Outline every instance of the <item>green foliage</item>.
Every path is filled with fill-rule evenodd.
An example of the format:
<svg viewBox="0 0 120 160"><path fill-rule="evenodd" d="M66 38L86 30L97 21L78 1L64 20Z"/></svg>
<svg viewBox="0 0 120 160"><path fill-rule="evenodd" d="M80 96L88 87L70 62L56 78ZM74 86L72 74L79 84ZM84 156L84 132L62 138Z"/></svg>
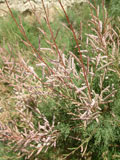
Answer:
<svg viewBox="0 0 120 160"><path fill-rule="evenodd" d="M76 29L79 33L80 29L80 22L83 23L83 34L85 34L88 29L88 25L87 24L90 17L90 8L88 4L84 3L79 3L81 4L75 3L74 2L72 6L67 8L67 13L71 23L73 25L74 29ZM63 21L66 22L67 26L68 24L65 17L64 17Z"/></svg>
<svg viewBox="0 0 120 160"><path fill-rule="evenodd" d="M111 0L110 3L110 11L109 12L112 17L117 18L115 17L120 16L120 1L118 0L113 0L115 1Z"/></svg>
<svg viewBox="0 0 120 160"><path fill-rule="evenodd" d="M1 25L0 32L0 39L1 43L5 44L5 43L9 42L12 46L18 45L15 43L17 42L20 48L24 48L27 49L21 40L21 39L25 40L24 36L22 35L13 19L12 18L11 16L5 18L0 20L0 27ZM22 24L24 27L24 29L28 38L35 47L36 48L38 48L38 30L36 26L34 25L29 24L29 23L22 19L24 18L22 17L21 16ZM20 13L16 11L12 10L14 11L12 11L14 16L16 20L20 27L20 22L18 16L19 14L20 16ZM4 36L4 40L3 38Z"/></svg>
<svg viewBox="0 0 120 160"><path fill-rule="evenodd" d="M0 40L2 44L9 42L12 46L14 43L14 48L16 44L20 49L24 48L24 49L28 50L28 47L20 40L25 40L25 38L21 33L18 28L11 16L5 18L0 20L0 27L1 25L0 32ZM39 31L39 27L43 28L46 33L48 37L48 40L51 41L51 38L49 30L46 24L47 23L43 21L41 26L36 22L34 22L31 24L25 20L23 16L21 15L22 26L23 26L25 32L28 39L34 47L38 50L39 42L39 38L40 40L40 47L45 48L51 47L50 46L50 45L46 43L46 37ZM57 17L56 20L57 21L51 22L51 26L54 33L54 36L56 36L56 42L61 49L65 49L65 51L66 53L69 49L72 42L70 42L71 33L67 31L66 31L65 27L61 26L60 20L59 22L60 17ZM18 16L19 18L20 13L16 11L12 10L13 14L19 26L20 26L20 22ZM4 40L3 38L4 36ZM17 41L17 45L16 43Z"/></svg>
<svg viewBox="0 0 120 160"><path fill-rule="evenodd" d="M90 8L88 4L84 3L79 3L81 4L75 3L74 2L72 6L67 8L67 14L74 29L75 29L77 36L78 37L81 48L82 49L84 48L85 50L86 33L90 33L91 32L90 28L88 24L88 22L90 18ZM76 48L75 49L76 44L74 40L73 36L71 36L69 41L73 43L70 43L70 50L77 54L79 54L76 52L78 52ZM65 15L64 17L60 19L69 27L68 23L67 22Z"/></svg>
<svg viewBox="0 0 120 160"><path fill-rule="evenodd" d="M109 11L109 16L110 16L112 20L112 24L116 32L117 32L120 38L120 24L119 26L120 22L120 18L119 20L120 14L120 8L119 10L120 6L120 1L116 0L112 1L114 0L111 0L109 4L108 13Z"/></svg>
<svg viewBox="0 0 120 160"><path fill-rule="evenodd" d="M69 50L72 43L70 40L71 34L72 36L71 32L67 31L66 29L61 23L60 18L61 20L61 16L60 14L57 18L56 16L56 20L52 22L51 21L51 26L53 33L56 38L56 44L67 53ZM47 38L50 42L51 41L51 37L50 32L46 23L46 22L43 21L42 25L40 26L43 28L47 35ZM40 36L41 44L40 42L41 47L49 47L51 46L47 44L45 40L46 38L44 35L40 34Z"/></svg>
<svg viewBox="0 0 120 160"><path fill-rule="evenodd" d="M12 159L17 160L19 159L17 158L16 157L17 154L13 152L11 152L9 147L7 147L7 145L3 142L4 143L0 142L0 149L1 147L0 152L0 160L14 160ZM18 160L24 160L22 158Z"/></svg>

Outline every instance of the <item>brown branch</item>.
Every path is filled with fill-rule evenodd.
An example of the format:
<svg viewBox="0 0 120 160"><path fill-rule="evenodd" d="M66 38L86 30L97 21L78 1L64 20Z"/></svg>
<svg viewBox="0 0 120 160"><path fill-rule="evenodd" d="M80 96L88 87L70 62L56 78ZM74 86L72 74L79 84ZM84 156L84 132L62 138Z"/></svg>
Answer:
<svg viewBox="0 0 120 160"><path fill-rule="evenodd" d="M66 17L67 21L70 26L70 28L73 34L74 38L75 41L80 55L80 60L83 71L84 76L87 88L88 88L88 90L90 101L91 101L92 97L91 99L91 94L90 87L88 83L87 75L85 67L83 62L82 53L81 53L79 45L78 40L76 36L75 32L71 23L70 22L69 18L61 2L61 0L58 0L61 7Z"/></svg>

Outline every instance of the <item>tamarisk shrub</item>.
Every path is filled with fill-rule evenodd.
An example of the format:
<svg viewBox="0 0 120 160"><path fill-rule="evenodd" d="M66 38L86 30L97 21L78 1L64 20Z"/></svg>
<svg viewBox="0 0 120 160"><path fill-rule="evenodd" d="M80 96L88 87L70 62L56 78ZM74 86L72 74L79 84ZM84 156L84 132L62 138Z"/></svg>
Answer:
<svg viewBox="0 0 120 160"><path fill-rule="evenodd" d="M60 0L58 0L68 23L70 32L72 32L73 36L79 55L76 55L73 51L69 51L66 55L63 48L58 48L56 41L57 35L52 28L49 19L48 12L43 0L41 0L45 14L45 19L51 35L51 39L48 39L46 33L43 28L39 28L41 34L43 34L46 38L46 42L51 47L47 48L42 48L39 43L39 51L32 45L25 33L24 26L20 23L17 22L6 0L6 3L13 19L24 38L23 42L27 47L31 47L33 53L36 58L35 64L40 70L43 76L39 77L35 71L35 68L23 59L19 51L18 50L19 59L12 58L12 55L8 56L5 51L1 46L1 59L3 64L0 71L1 82L6 82L13 87L14 96L10 98L15 100L16 116L7 124L1 123L0 139L8 142L11 146L13 150L26 159L39 159L41 154L46 152L53 147L61 148L61 155L62 153L62 148L65 150L62 158L66 159L70 157L78 159L86 159L90 157L93 159L97 158L97 151L100 159L119 156L117 154L117 146L119 146L119 142L117 138L119 131L115 131L119 124L119 118L118 113L115 112L114 108L119 91L119 75L120 77L119 68L119 36L112 27L110 20L107 15L106 9L104 5L104 1L102 1L102 14L100 11L99 6L89 3L91 13L89 23L92 33L86 33L85 50L81 50L78 39L78 35L76 31L73 27L65 10Z"/></svg>

